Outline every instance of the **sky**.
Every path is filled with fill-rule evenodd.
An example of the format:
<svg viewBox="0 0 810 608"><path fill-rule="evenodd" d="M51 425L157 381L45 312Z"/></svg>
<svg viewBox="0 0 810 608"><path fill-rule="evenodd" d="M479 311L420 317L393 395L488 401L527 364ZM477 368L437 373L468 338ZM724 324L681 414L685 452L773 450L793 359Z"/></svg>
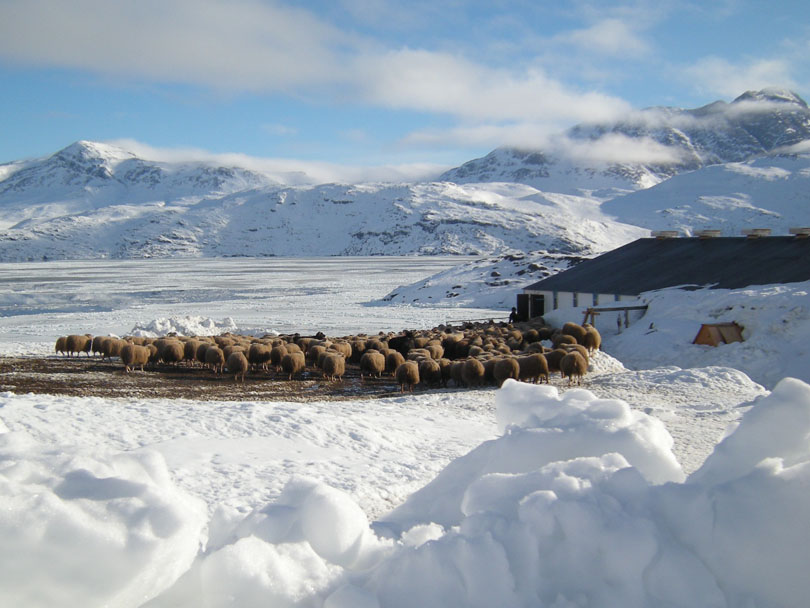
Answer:
<svg viewBox="0 0 810 608"><path fill-rule="evenodd" d="M248 157L306 167L311 164L419 174L459 165L502 145L542 147L544 141L576 123L614 119L631 110L654 106L698 107L719 99L730 101L745 91L776 85L810 99L810 4L803 0L633 0L629 1L471 0L312 0L298 3L263 0L0 0L0 162L47 156L78 140L122 143L157 160L186 156L220 158Z"/></svg>

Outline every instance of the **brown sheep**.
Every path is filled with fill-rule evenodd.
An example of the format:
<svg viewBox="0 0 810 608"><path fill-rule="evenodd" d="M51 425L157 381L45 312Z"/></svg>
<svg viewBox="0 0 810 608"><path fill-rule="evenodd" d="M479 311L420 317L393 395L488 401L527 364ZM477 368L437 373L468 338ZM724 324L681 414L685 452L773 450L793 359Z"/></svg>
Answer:
<svg viewBox="0 0 810 608"><path fill-rule="evenodd" d="M578 351L572 351L565 355L560 362L560 367L563 377L569 377L569 384L570 386L575 377L578 385L581 385L581 381L587 370L587 363Z"/></svg>
<svg viewBox="0 0 810 608"><path fill-rule="evenodd" d="M286 355L288 352L286 345L281 344L273 346L270 352L270 357L269 361L271 365L275 367L276 371L279 371L281 368L281 361L284 355Z"/></svg>
<svg viewBox="0 0 810 608"><path fill-rule="evenodd" d="M288 375L288 380L292 380L293 376L301 373L305 369L306 365L305 357L303 352L294 352L288 353L282 357L281 364L282 371Z"/></svg>
<svg viewBox="0 0 810 608"><path fill-rule="evenodd" d="M401 353L395 350L389 349L388 353L385 357L386 363L385 368L386 372L390 373L393 375L397 367L403 363L405 359Z"/></svg>
<svg viewBox="0 0 810 608"><path fill-rule="evenodd" d="M417 363L413 361L406 361L395 369L395 377L397 382L400 386L400 393L404 392L405 387L408 387L409 392L413 392L413 387L420 382L419 371Z"/></svg>
<svg viewBox="0 0 810 608"><path fill-rule="evenodd" d="M250 364L255 369L266 369L268 364L270 361L271 348L269 345L259 342L255 342L250 345L247 358Z"/></svg>
<svg viewBox="0 0 810 608"><path fill-rule="evenodd" d="M120 353L122 348L128 343L122 339L116 338L110 338L109 340L102 343L103 346L106 350L106 354L108 358L112 359L112 357L120 357Z"/></svg>
<svg viewBox="0 0 810 608"><path fill-rule="evenodd" d="M226 364L229 373L234 374L235 383L241 376L241 382L244 383L245 376L249 368L249 364L248 360L242 351L234 351L228 356Z"/></svg>
<svg viewBox="0 0 810 608"><path fill-rule="evenodd" d="M75 352L78 357L83 351L90 357L90 350L92 345L92 341L90 337L86 335L70 335L67 336L65 345L69 355Z"/></svg>
<svg viewBox="0 0 810 608"><path fill-rule="evenodd" d="M591 325L585 325L586 334L582 345L586 347L589 352L593 352L601 348L601 336L597 329Z"/></svg>
<svg viewBox="0 0 810 608"><path fill-rule="evenodd" d="M564 335L568 335L573 336L578 344L583 344L585 337L586 333L586 329L582 326L572 322L566 322L563 326L561 333Z"/></svg>
<svg viewBox="0 0 810 608"><path fill-rule="evenodd" d="M344 359L349 359L352 354L352 348L351 344L347 341L341 340L333 343L332 348L335 351L343 355Z"/></svg>
<svg viewBox="0 0 810 608"><path fill-rule="evenodd" d="M565 334L559 332L552 335L551 340L553 348L557 348L565 344L577 344L577 340L574 336Z"/></svg>
<svg viewBox="0 0 810 608"><path fill-rule="evenodd" d="M205 352L205 363L216 373L222 373L225 362L224 352L220 347L213 345L209 345Z"/></svg>
<svg viewBox="0 0 810 608"><path fill-rule="evenodd" d="M563 349L555 349L543 355L546 359L549 371L552 372L560 371L560 363L563 357L568 353Z"/></svg>
<svg viewBox="0 0 810 608"><path fill-rule="evenodd" d="M549 368L548 363L544 355L539 353L532 354L519 357L517 358L520 370L519 379L522 381L530 381L536 384L542 382L542 378L545 378L546 383L549 383Z"/></svg>
<svg viewBox="0 0 810 608"><path fill-rule="evenodd" d="M456 387L464 386L463 372L465 364L465 360L457 360L451 362L450 371L450 375Z"/></svg>
<svg viewBox="0 0 810 608"><path fill-rule="evenodd" d="M340 353L329 351L325 356L322 362L321 366L324 378L333 381L342 381L342 378L345 373L345 357Z"/></svg>
<svg viewBox="0 0 810 608"><path fill-rule="evenodd" d="M444 355L444 348L438 343L430 342L424 346L424 349L428 351L431 358L436 360L441 359Z"/></svg>
<svg viewBox="0 0 810 608"><path fill-rule="evenodd" d="M195 360L202 365L206 365L206 360L205 355L206 351L212 344L208 342L201 342L197 348L195 355Z"/></svg>
<svg viewBox="0 0 810 608"><path fill-rule="evenodd" d="M199 347L202 343L200 340L190 339L184 342L184 355L183 360L193 364L196 359L196 354Z"/></svg>
<svg viewBox="0 0 810 608"><path fill-rule="evenodd" d="M306 351L305 358L307 362L311 365L316 366L320 356L327 351L327 347L322 344L312 344Z"/></svg>
<svg viewBox="0 0 810 608"><path fill-rule="evenodd" d="M561 349L567 352L577 351L584 358L587 364L589 361L589 354L587 349L585 346L578 344L572 345L561 345Z"/></svg>
<svg viewBox="0 0 810 608"><path fill-rule="evenodd" d="M55 346L55 352L61 354L67 354L67 346L66 344L67 340L67 336L62 336L57 339Z"/></svg>
<svg viewBox="0 0 810 608"><path fill-rule="evenodd" d="M465 362L462 374L462 378L465 385L472 387L480 386L483 382L485 373L484 366L478 359L472 358L468 358Z"/></svg>
<svg viewBox="0 0 810 608"><path fill-rule="evenodd" d="M361 381L363 378L365 373L375 376L379 378L385 370L385 357L379 352L368 348L361 358L360 363L360 367Z"/></svg>
<svg viewBox="0 0 810 608"><path fill-rule="evenodd" d="M439 386L442 382L442 374L441 367L437 361L427 358L418 362L418 366L420 381L429 386Z"/></svg>
<svg viewBox="0 0 810 608"><path fill-rule="evenodd" d="M160 349L160 357L165 363L174 364L178 364L183 360L185 353L184 343L176 340L172 340L170 341L166 341Z"/></svg>
<svg viewBox="0 0 810 608"><path fill-rule="evenodd" d="M519 364L516 358L512 357L504 357L496 360L493 372L494 379L498 386L502 386L505 381L510 378L516 380L519 378L520 370Z"/></svg>
<svg viewBox="0 0 810 608"><path fill-rule="evenodd" d="M125 368L126 373L129 373L137 367L144 371L144 366L149 362L150 354L150 349L144 346L127 343L121 349L120 356Z"/></svg>

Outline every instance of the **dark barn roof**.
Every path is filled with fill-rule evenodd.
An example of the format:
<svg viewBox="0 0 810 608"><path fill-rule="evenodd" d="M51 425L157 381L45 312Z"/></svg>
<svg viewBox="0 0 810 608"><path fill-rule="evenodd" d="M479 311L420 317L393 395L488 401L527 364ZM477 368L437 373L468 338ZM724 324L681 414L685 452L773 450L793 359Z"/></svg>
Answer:
<svg viewBox="0 0 810 608"><path fill-rule="evenodd" d="M555 291L634 295L647 291L676 286L685 286L723 288L739 288L748 286L809 281L810 277L810 238L799 238L792 236L771 237L671 238L665 239L643 238L592 259L584 261L568 270L533 284L524 289L535 291Z"/></svg>

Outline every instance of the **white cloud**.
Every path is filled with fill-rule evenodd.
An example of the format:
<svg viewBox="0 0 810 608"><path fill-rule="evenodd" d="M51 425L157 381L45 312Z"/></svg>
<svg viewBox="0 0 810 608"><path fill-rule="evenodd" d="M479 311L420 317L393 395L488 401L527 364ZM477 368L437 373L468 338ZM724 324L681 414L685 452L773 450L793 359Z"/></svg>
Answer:
<svg viewBox="0 0 810 608"><path fill-rule="evenodd" d="M403 49L376 56L362 57L357 64L357 72L364 76L361 81L366 88L365 96L378 104L391 107L443 113L469 119L502 120L609 120L628 110L628 104L617 98L594 92L581 93L567 88L559 82L548 77L539 68L516 71L485 67L451 54L421 50Z"/></svg>
<svg viewBox="0 0 810 608"><path fill-rule="evenodd" d="M609 133L595 140L582 140L566 138L560 138L554 141L552 149L553 153L572 160L590 165L605 165L627 163L633 164L638 163L662 165L678 163L684 161L680 150L666 146L650 138L632 138L616 133Z"/></svg>
<svg viewBox="0 0 810 608"><path fill-rule="evenodd" d="M574 45L579 49L594 53L605 54L613 56L640 55L650 53L650 47L634 30L626 21L616 18L609 18L600 21L589 27L561 34L555 37L554 41Z"/></svg>
<svg viewBox="0 0 810 608"><path fill-rule="evenodd" d="M605 120L627 109L627 103L610 95L572 90L539 69L525 67L510 69L492 67L446 52L419 49L387 48L385 43L348 34L306 10L255 0L140 0L136 3L125 0L4 0L0 5L0 58L27 65L52 66L85 70L111 77L199 85L227 92L250 91L316 99L320 104L332 100L371 103L381 107L441 113L459 118L492 121L562 121ZM602 26L602 44L616 45L617 24Z"/></svg>
<svg viewBox="0 0 810 608"><path fill-rule="evenodd" d="M772 86L776 86L788 88L796 88L796 84L790 74L791 70L789 64L781 59L758 59L734 64L723 58L713 56L702 59L696 63L683 69L683 77L694 86L697 90L727 97L735 97L748 90L757 90Z"/></svg>
<svg viewBox="0 0 810 608"><path fill-rule="evenodd" d="M451 167L426 163L369 166L361 166L291 159L265 158L236 153L215 153L197 148L159 148L131 139L119 139L107 143L129 151L141 158L157 162L175 163L194 162L209 164L213 166L232 166L241 167L267 175L281 184L290 185L312 185L326 183L400 182L416 182L432 179Z"/></svg>

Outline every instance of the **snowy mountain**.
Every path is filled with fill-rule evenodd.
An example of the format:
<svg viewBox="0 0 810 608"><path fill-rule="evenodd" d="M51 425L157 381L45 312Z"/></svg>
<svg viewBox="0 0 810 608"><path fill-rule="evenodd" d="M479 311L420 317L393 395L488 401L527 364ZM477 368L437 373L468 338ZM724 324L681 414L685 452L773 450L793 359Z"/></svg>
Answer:
<svg viewBox="0 0 810 608"><path fill-rule="evenodd" d="M573 127L549 151L521 151L504 147L445 174L440 182L302 185L301 174L268 174L242 167L198 162L162 162L145 159L121 146L80 141L46 158L0 165L0 261L106 257L121 258L188 256L288 256L466 254L487 256L543 251L540 255L581 257L600 253L661 228L676 228L687 233L702 227L720 227L735 235L741 227L770 227L783 232L792 225L810 226L806 183L810 170L810 157L785 153L804 150L810 140L810 110L802 99L786 90L747 92L730 103L718 102L697 109L655 108L636 113L620 123Z"/></svg>
<svg viewBox="0 0 810 608"><path fill-rule="evenodd" d="M496 149L485 157L473 160L443 174L439 179L460 183L503 181L526 183L545 191L583 193L612 197L618 189L633 190L649 187L679 173L721 163L745 161L810 139L810 110L804 100L792 92L779 89L746 92L730 103L719 101L697 109L659 107L642 110L618 122L607 124L578 125L550 143L549 150L522 150L508 147Z"/></svg>
<svg viewBox="0 0 810 608"><path fill-rule="evenodd" d="M790 227L810 225L810 155L771 155L743 162L721 164L677 175L654 187L608 201L601 206L602 211L627 223L646 227L652 230L677 230L688 236L698 229L720 229L725 236L739 236L742 230L750 228L771 228L775 234L787 235Z"/></svg>
<svg viewBox="0 0 810 608"><path fill-rule="evenodd" d="M647 232L603 217L595 201L582 197L542 193L523 184L459 185L446 183L283 186L266 176L243 169L192 164L175 165L145 161L122 149L82 141L48 158L13 170L0 184L0 261L103 257L124 258L184 256L296 256L442 254L485 254L541 248L570 254L587 255L617 246Z"/></svg>

